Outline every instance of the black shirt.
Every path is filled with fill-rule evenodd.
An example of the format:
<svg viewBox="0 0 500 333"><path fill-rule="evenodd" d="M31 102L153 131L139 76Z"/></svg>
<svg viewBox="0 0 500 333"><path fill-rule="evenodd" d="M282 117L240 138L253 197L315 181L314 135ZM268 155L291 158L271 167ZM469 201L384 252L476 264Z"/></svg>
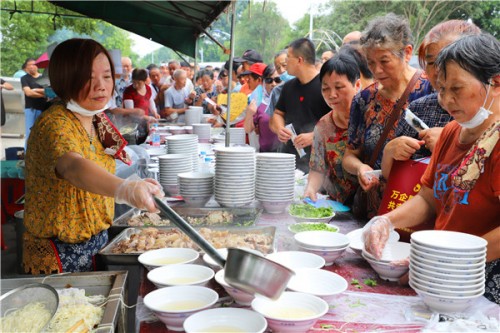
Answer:
<svg viewBox="0 0 500 333"><path fill-rule="evenodd" d="M321 83L318 74L315 78L306 84L301 84L297 78L292 79L284 84L280 97L275 108L285 113L285 125L292 123L297 134L312 132L318 120L331 110L324 100L321 91ZM293 153L296 155L297 167L305 172L309 172L309 162L311 151L311 147L305 147L306 155L300 159L294 146L290 139L280 151L287 153Z"/></svg>
<svg viewBox="0 0 500 333"><path fill-rule="evenodd" d="M45 110L47 106L46 99L43 97L39 98L29 97L25 94L25 108L32 108L38 110L44 111ZM39 88L43 88L44 87L37 83L35 78L31 75L27 74L22 77L21 78L21 82L22 88L27 87L31 89Z"/></svg>

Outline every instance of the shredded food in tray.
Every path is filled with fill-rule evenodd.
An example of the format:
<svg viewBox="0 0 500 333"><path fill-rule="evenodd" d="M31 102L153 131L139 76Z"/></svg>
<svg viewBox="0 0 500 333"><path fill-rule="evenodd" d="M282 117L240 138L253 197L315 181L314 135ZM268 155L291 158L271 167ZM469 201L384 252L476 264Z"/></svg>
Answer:
<svg viewBox="0 0 500 333"><path fill-rule="evenodd" d="M190 248L200 250L198 246L187 236L177 229L165 230L161 230L154 228L145 228L138 233L131 235L129 239L125 239L120 241L112 248L111 252L116 254L133 253L141 253L150 250L168 247L173 247ZM272 252L272 244L273 240L271 235L256 232L232 233L228 230L211 230L207 228L200 228L199 233L216 248L239 247L244 247L257 250L263 253L268 253Z"/></svg>
<svg viewBox="0 0 500 333"><path fill-rule="evenodd" d="M189 216L185 217L186 221L193 226L202 226L227 225L232 223L235 217L232 213L225 211L210 211L206 216L202 217L195 217ZM159 214L155 213L144 212L137 216L131 218L128 222L128 226L171 226L170 220L166 219L162 219ZM248 221L248 224L252 225L253 221Z"/></svg>
<svg viewBox="0 0 500 333"><path fill-rule="evenodd" d="M51 314L44 304L40 302L32 302L21 308L12 311L6 314L4 317L0 318L0 332L40 332L45 324L50 320Z"/></svg>

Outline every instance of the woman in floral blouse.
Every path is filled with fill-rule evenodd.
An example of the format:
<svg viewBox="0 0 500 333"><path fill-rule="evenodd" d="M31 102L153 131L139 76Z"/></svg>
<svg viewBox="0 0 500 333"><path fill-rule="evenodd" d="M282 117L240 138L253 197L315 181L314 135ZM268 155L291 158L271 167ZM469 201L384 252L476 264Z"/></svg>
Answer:
<svg viewBox="0 0 500 333"><path fill-rule="evenodd" d="M329 113L322 117L316 125L314 131L314 137L310 162L310 172L308 178L308 184L304 196L316 201L318 192L322 187L332 199L343 203L351 197L357 186L356 178L345 171L342 166L342 162L348 139L347 132L351 103L360 85L360 71L356 61L347 51L338 54L323 64L320 73L321 86L323 98L332 109Z"/></svg>
<svg viewBox="0 0 500 333"><path fill-rule="evenodd" d="M116 158L127 163L131 162L124 149L126 143L104 113L114 89L114 70L112 60L104 47L91 39L72 39L59 44L53 52L49 66L51 86L62 102L51 107L41 115L32 130L28 143L29 148L26 158L26 183L25 224L23 263L25 273L40 274L86 271L95 269L93 257L108 241L107 231L113 219L115 201L151 211L156 211L152 195L162 196L163 192L155 180L123 180L114 175Z"/></svg>

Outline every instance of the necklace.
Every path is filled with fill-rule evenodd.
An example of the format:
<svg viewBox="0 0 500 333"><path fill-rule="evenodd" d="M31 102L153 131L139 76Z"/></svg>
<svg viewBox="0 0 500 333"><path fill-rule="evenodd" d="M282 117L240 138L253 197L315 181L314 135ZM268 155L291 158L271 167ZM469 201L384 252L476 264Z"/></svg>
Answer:
<svg viewBox="0 0 500 333"><path fill-rule="evenodd" d="M94 139L94 126L93 122L94 116L92 116L90 131L87 131L82 121L81 120L75 113L71 112L75 118L79 121L88 137L90 145L90 150L95 153L96 149L93 143Z"/></svg>

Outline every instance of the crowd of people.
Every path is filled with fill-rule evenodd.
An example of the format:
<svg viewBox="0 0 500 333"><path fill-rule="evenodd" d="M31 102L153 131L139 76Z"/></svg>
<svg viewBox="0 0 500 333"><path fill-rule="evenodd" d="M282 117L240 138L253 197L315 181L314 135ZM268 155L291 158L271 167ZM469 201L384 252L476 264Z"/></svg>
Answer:
<svg viewBox="0 0 500 333"><path fill-rule="evenodd" d="M122 137L113 125L125 120L138 123L140 143L145 141L149 124L163 118L171 122L183 122L185 111L191 106L201 106L204 113L213 114L214 127L225 124L216 98L221 94L236 93L247 95L247 107L231 121L231 126L244 127L246 134L259 136L257 148L262 152L282 152L296 155L297 168L309 174L305 195L315 201L319 192L354 208L361 219L369 220L365 233L368 250L379 256L391 229L415 226L430 219L435 229L462 231L488 239L486 296L499 304L500 274L500 143L500 41L469 22L456 20L445 21L432 28L418 47L419 68L412 67L409 62L416 48L408 21L394 13L372 19L363 32L352 32L346 35L342 47L324 52L317 58L314 42L306 38L291 41L285 49L277 50L272 63L266 64L257 50L247 50L231 64L227 61L223 68L205 68L195 71L190 64L176 61L134 69L129 58L122 58L122 73L115 76L115 65L102 45L90 40L75 39L60 43L50 59L50 78L52 87L62 101L43 113L32 129L28 144L26 163L27 187L25 221L29 236L24 261L31 273L61 271L80 265L61 253L87 253L89 258L106 242L105 232L111 221L112 198L138 207L154 210L150 194L161 195L161 190L154 180L123 181L113 176L112 158L127 160ZM431 157L418 194L388 214L377 216L393 162ZM22 79L27 101L28 121L33 121L41 107L31 100L39 97L39 88L31 83L35 73L29 60L26 67L27 75ZM415 127L404 119L409 108L428 128ZM51 249L55 249L64 269L59 267ZM41 248L45 257L36 257L35 250ZM381 176L372 176L379 169Z"/></svg>

